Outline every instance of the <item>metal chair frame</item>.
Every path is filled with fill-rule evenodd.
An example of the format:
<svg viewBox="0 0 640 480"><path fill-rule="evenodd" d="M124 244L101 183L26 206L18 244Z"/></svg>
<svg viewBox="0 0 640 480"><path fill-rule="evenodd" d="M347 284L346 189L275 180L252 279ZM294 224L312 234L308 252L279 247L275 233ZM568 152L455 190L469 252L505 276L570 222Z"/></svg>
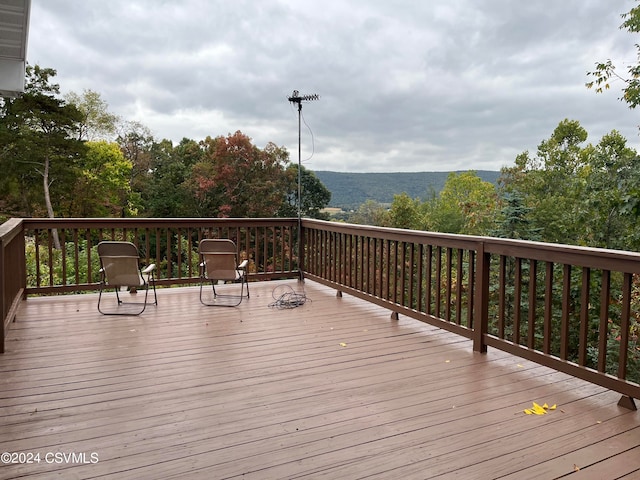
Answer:
<svg viewBox="0 0 640 480"><path fill-rule="evenodd" d="M139 263L139 254L136 246L132 242L116 241L103 241L98 244L98 252L101 267L100 272L101 277L100 282L98 305L98 310L102 315L136 316L144 312L148 304L149 288L153 289L154 300L152 304L157 305L157 297L154 272L157 265L151 264L142 270ZM114 287L118 307L125 305L142 305L142 309L131 312L105 311L101 308L103 291L109 287ZM119 291L121 287L137 288L145 288L144 302L126 302L120 298Z"/></svg>
<svg viewBox="0 0 640 480"><path fill-rule="evenodd" d="M232 240L224 239L202 239L199 245L200 263L200 302L206 306L215 306L234 307L240 305L244 297L249 298L250 294L247 279L247 271L248 259L238 264L238 258L236 246ZM216 291L216 282L240 282L240 294L221 294ZM206 281L210 281L213 293L213 301L208 301L203 298L203 286ZM231 300L219 302L217 298ZM244 293L246 285L246 296Z"/></svg>

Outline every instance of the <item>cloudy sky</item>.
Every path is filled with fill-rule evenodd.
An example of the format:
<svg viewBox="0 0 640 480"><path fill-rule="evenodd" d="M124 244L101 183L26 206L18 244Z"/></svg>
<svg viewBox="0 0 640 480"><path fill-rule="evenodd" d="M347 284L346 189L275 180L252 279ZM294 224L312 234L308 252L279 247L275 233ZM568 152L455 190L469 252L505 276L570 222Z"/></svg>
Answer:
<svg viewBox="0 0 640 480"><path fill-rule="evenodd" d="M139 121L150 129L157 140L201 139L241 131L263 148L269 141L288 149L294 162L298 160L298 116L296 107L286 100L294 92L320 95L320 100L303 104L302 159L307 169L352 172L435 171L497 169L513 163L517 153L534 150L564 118L580 121L593 144L613 129L620 131L634 148L640 150L638 130L640 112L629 110L620 98L620 82L605 94L596 94L584 86L596 62L610 58L623 67L637 60L634 35L619 29L622 14L638 4L631 0L393 0L32 0L28 57L29 63L56 69L62 92L96 90L114 113L128 121Z"/></svg>

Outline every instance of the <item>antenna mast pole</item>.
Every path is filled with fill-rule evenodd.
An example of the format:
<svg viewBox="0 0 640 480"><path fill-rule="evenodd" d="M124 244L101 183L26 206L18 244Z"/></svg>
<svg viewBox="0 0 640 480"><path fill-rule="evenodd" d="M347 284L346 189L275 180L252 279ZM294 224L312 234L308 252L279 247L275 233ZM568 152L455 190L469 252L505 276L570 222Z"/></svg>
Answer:
<svg viewBox="0 0 640 480"><path fill-rule="evenodd" d="M301 220L301 203L302 199L301 192L301 119L302 101L311 101L319 99L319 95L315 94L307 95L300 95L298 90L294 90L292 96L288 98L288 101L297 105L298 113L298 203L298 219Z"/></svg>
<svg viewBox="0 0 640 480"><path fill-rule="evenodd" d="M302 101L311 101L319 99L319 95L315 94L301 96L298 90L294 90L292 96L288 97L288 101L297 105L298 115L298 186L297 205L298 227L298 263L300 264L302 257L301 234L302 198L301 177L302 173L301 160L301 119ZM303 280L302 268L299 268L300 280Z"/></svg>

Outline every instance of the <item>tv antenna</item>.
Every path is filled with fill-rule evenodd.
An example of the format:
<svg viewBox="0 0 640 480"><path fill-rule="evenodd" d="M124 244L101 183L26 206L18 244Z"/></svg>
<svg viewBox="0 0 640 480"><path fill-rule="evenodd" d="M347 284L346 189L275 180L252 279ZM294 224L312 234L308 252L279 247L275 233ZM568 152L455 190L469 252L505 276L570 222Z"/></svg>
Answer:
<svg viewBox="0 0 640 480"><path fill-rule="evenodd" d="M302 102L306 102L310 101L319 100L319 95L315 94L305 95L300 95L299 90L293 90L292 96L288 97L288 101L292 103L297 104L298 108L298 213L298 220L300 223L302 210L301 204L302 200L301 183L301 118Z"/></svg>
<svg viewBox="0 0 640 480"><path fill-rule="evenodd" d="M299 90L294 90L292 94L288 99L289 102L297 104L298 108L298 200L297 210L298 218L298 249L299 279L302 283L303 279L303 270L301 266L302 253L301 236L302 195L301 180L302 171L301 160L301 118L302 102L314 101L319 99L319 95L315 94L307 95L300 95Z"/></svg>

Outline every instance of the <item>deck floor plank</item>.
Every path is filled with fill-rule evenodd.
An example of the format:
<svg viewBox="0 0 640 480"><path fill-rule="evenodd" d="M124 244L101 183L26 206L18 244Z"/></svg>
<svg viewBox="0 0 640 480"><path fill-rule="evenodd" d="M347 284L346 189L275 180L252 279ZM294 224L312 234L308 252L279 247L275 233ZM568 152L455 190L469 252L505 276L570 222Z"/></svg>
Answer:
<svg viewBox="0 0 640 480"><path fill-rule="evenodd" d="M556 478L571 472L575 462L584 476L614 464L616 475L634 474L640 466L631 453L637 453L640 415L617 406L618 394L491 348L487 354L474 353L469 340L403 316L393 321L388 310L347 295L337 298L334 290L307 280L304 287L310 301L296 309L280 310L269 306L280 291L303 288L295 281L251 283L251 298L236 308L209 308L199 304L197 287L158 290L159 305L149 307L141 317L105 317L96 312L96 294L28 299L8 333L6 353L0 356L0 447L1 451L98 453L99 462L19 464L0 465L0 478L256 478L473 478ZM544 416L524 415L531 402L558 404L558 409Z"/></svg>

